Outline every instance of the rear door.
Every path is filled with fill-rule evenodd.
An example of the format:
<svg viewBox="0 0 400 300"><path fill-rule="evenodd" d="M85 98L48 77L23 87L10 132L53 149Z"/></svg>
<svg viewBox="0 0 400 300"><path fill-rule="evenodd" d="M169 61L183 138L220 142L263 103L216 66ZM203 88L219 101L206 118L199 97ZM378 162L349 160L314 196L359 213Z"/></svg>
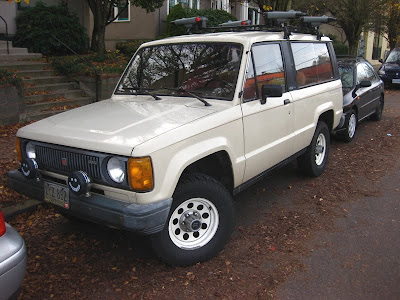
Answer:
<svg viewBox="0 0 400 300"><path fill-rule="evenodd" d="M246 167L244 181L248 180L277 164L293 154L294 132L294 120L292 99L290 93L287 91L285 73L285 63L282 54L282 45L279 43L261 43L253 46L250 52L247 73L243 90L243 101L242 105L245 147ZM269 97L264 105L260 102L261 96L261 87L266 84L277 84L282 86L283 92L282 97Z"/></svg>

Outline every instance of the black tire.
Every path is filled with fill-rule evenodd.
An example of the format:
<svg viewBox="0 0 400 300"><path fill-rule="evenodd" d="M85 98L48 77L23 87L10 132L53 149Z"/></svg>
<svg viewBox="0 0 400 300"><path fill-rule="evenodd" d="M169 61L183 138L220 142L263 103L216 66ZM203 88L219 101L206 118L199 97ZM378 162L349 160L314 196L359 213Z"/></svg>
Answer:
<svg viewBox="0 0 400 300"><path fill-rule="evenodd" d="M380 121L382 119L382 115L384 106L384 100L382 96L381 97L378 106L376 109L375 113L372 115L371 116L371 120L376 121Z"/></svg>
<svg viewBox="0 0 400 300"><path fill-rule="evenodd" d="M170 265L179 266L185 266L194 264L211 258L219 253L227 242L234 228L234 209L233 200L231 195L224 186L212 178L202 174L190 174L183 178L179 183L173 197L173 201L168 218L163 230L151 236L153 248L160 259ZM193 219L191 220L185 216L194 217L196 211L201 217L200 219ZM203 206L200 201L208 201L214 208L207 204ZM191 230L195 224L197 228L193 231L186 231ZM187 219L186 227L183 225ZM191 239L194 243L189 245ZM219 223L214 223L217 218ZM184 240L185 234L188 240ZM215 218L215 209L217 213ZM214 218L214 222L210 221Z"/></svg>
<svg viewBox="0 0 400 300"><path fill-rule="evenodd" d="M326 167L329 151L330 139L329 130L325 122L319 121L312 140L305 153L298 158L298 163L303 172L308 175L312 177L317 177L323 173ZM317 147L317 143L321 143L321 139L324 139L325 147Z"/></svg>
<svg viewBox="0 0 400 300"><path fill-rule="evenodd" d="M350 110L346 117L345 124L345 130L341 132L340 131L340 136L344 142L348 143L352 141L354 139L357 127L357 116L356 112L352 109L353 110Z"/></svg>

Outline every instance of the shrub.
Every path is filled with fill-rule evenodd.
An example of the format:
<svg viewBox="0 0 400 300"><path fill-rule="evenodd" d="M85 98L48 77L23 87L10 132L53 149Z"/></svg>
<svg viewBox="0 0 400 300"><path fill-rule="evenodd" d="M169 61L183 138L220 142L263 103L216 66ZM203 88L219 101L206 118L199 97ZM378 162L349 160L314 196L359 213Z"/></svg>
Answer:
<svg viewBox="0 0 400 300"><path fill-rule="evenodd" d="M21 88L22 86L22 81L21 77L16 74L8 72L7 70L1 70L0 68L0 88L4 87L15 86L18 88Z"/></svg>
<svg viewBox="0 0 400 300"><path fill-rule="evenodd" d="M349 49L347 45L337 40L337 39L336 35L330 34L328 34L328 36L332 41L336 56L337 55L348 55L349 53Z"/></svg>
<svg viewBox="0 0 400 300"><path fill-rule="evenodd" d="M103 56L99 56L96 54L90 54L83 56L87 61L91 62L94 67L95 67L99 74L108 74L119 75L123 72L129 59L129 57L113 52L108 52ZM79 75L85 75L94 76L94 72L92 68L82 61L79 57L75 56L59 56L50 58L52 65L57 72L64 75L68 75L72 76Z"/></svg>
<svg viewBox="0 0 400 300"><path fill-rule="evenodd" d="M116 49L120 51L123 55L130 57L134 56L133 55L142 44L151 40L127 40L129 41L120 42L116 43Z"/></svg>
<svg viewBox="0 0 400 300"><path fill-rule="evenodd" d="M165 37L171 36L182 35L187 33L187 29L183 26L178 26L170 23L177 19L190 17L203 16L208 18L207 27L219 26L218 25L224 22L237 20L236 18L227 12L222 10L213 10L209 9L205 10L189 9L184 9L179 3L171 9L169 14L167 18L167 27Z"/></svg>
<svg viewBox="0 0 400 300"><path fill-rule="evenodd" d="M349 53L349 49L347 45L337 41L333 41L333 45L335 52L336 55L348 55Z"/></svg>
<svg viewBox="0 0 400 300"><path fill-rule="evenodd" d="M53 35L62 41L75 51L81 53L87 49L88 39L85 28L80 24L77 16L70 13L68 9L64 5L54 6L47 6L39 1L35 7L24 10L16 19L17 29L14 45L27 48L32 52L37 52L49 55L57 55L69 53L71 51L54 39L51 35Z"/></svg>

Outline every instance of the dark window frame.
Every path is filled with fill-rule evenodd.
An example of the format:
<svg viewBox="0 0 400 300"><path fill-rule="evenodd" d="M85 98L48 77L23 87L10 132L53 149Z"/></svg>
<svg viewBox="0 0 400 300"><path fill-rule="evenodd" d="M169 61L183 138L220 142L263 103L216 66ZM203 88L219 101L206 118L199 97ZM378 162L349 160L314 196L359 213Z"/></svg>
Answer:
<svg viewBox="0 0 400 300"><path fill-rule="evenodd" d="M251 49L249 50L251 61L248 63L244 78L243 85L243 89L241 90L244 90L244 86L246 81L246 76L250 63L252 64L253 68L255 83L257 87L258 85L257 75L256 71L254 58L253 47L265 45L278 45L280 48L281 55L284 73L285 86L283 88L283 93L285 93L289 91L288 86L287 65L288 65L287 60L287 58L285 48L283 45L284 41L272 41L270 42L258 42L251 45ZM261 99L261 95L259 95L259 90L260 89L256 88L256 98L250 99L244 99L243 96L244 93L242 93L242 102L245 103Z"/></svg>
<svg viewBox="0 0 400 300"><path fill-rule="evenodd" d="M336 60L335 55L331 55L334 53L332 47L331 49L332 42L330 41L309 41L306 40L302 41L291 41L289 42L290 46L289 47L291 54L293 62L293 70L296 75L295 78L295 84L296 88L294 89L301 89L311 87L322 84L340 79L340 77L337 66L335 69L335 64ZM322 44L326 45L328 52L332 69L332 73L333 77L329 79L312 83L306 85L300 86L297 83L297 73L292 45L298 43L303 43L318 44Z"/></svg>

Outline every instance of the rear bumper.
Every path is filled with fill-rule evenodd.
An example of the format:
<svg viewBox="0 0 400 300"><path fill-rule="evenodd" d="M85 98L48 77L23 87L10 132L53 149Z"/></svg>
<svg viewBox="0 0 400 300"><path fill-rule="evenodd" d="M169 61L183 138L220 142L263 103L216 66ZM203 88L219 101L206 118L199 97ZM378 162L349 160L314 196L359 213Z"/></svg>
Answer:
<svg viewBox="0 0 400 300"><path fill-rule="evenodd" d="M15 229L8 225L6 225L6 234L0 238L0 248L3 251L2 256L6 256L8 257L0 262L0 299L7 299L18 294L22 282L25 276L26 268L26 247L22 238ZM7 251L12 251L8 255Z"/></svg>
<svg viewBox="0 0 400 300"><path fill-rule="evenodd" d="M89 197L79 197L70 192L70 198L69 209L62 208L57 206L58 209L67 214L91 221L136 232L142 234L152 234L160 231L164 228L172 202L172 198L167 199L150 204L142 205L124 202L109 198L103 195L93 194ZM7 173L8 177L8 185L15 190L20 193L39 200L44 200L44 192L43 181L29 180L24 177L19 170L12 170Z"/></svg>
<svg viewBox="0 0 400 300"><path fill-rule="evenodd" d="M335 132L339 132L344 130L346 129L345 127L345 123L348 113L348 112L343 111L343 113L340 120L339 125L335 128Z"/></svg>

